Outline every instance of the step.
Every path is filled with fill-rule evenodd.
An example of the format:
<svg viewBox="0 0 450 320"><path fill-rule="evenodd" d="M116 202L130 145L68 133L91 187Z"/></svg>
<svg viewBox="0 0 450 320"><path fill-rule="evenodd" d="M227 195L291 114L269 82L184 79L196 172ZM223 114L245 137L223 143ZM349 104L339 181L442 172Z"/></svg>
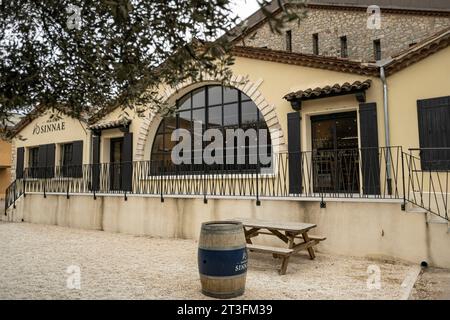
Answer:
<svg viewBox="0 0 450 320"><path fill-rule="evenodd" d="M444 218L434 214L430 213L428 213L427 216L427 223L434 224L444 224L448 225L449 223L449 221Z"/></svg>
<svg viewBox="0 0 450 320"><path fill-rule="evenodd" d="M425 209L416 205L411 203L407 203L406 208L406 212L411 213L426 213L429 212Z"/></svg>

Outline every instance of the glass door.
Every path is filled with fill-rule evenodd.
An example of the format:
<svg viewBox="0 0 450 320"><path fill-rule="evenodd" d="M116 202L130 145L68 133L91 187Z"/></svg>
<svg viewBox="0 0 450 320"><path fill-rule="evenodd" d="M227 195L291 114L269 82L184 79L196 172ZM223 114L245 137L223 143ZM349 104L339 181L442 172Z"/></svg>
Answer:
<svg viewBox="0 0 450 320"><path fill-rule="evenodd" d="M122 190L122 178L121 174L122 160L123 138L117 138L111 139L110 150L110 189L113 191L118 191Z"/></svg>
<svg viewBox="0 0 450 320"><path fill-rule="evenodd" d="M355 193L359 192L359 161L357 112L350 112L311 117L313 156L314 192L319 193Z"/></svg>

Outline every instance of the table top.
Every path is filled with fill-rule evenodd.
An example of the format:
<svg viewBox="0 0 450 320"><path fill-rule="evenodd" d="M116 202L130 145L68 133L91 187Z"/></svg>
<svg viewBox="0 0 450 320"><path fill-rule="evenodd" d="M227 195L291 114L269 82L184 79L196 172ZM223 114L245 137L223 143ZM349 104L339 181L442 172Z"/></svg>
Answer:
<svg viewBox="0 0 450 320"><path fill-rule="evenodd" d="M265 229L274 229L280 231L285 231L297 233L306 232L312 229L317 227L317 225L313 224L294 222L282 222L263 220L256 219L238 218L232 219L240 222L246 227L258 228Z"/></svg>

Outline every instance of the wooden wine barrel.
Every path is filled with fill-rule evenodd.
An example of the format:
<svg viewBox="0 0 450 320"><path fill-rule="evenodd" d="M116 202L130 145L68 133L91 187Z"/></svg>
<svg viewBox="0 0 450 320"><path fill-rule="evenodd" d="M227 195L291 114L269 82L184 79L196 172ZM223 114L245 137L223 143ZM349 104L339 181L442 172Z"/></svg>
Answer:
<svg viewBox="0 0 450 320"><path fill-rule="evenodd" d="M199 243L198 258L198 264L203 294L214 298L225 299L241 296L245 290L247 267L247 255L246 242L242 223L231 221L223 221L219 222L210 222L202 224Z"/></svg>

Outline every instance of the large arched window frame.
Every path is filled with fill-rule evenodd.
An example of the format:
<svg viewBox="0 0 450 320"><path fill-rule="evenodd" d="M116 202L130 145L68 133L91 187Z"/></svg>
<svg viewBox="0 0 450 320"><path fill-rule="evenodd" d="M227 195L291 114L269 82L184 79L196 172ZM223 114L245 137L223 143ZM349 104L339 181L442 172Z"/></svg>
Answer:
<svg viewBox="0 0 450 320"><path fill-rule="evenodd" d="M226 129L255 129L258 133L262 130L267 133L266 141L256 141L252 145L258 145L258 152L267 150L267 156L271 157L272 149L269 130L261 113L254 102L245 94L238 89L214 85L209 85L191 91L176 102L176 115L165 117L162 121L156 133L152 148L151 161L152 174L173 173L187 173L191 174L216 173L257 172L263 167L269 167L271 164L250 163L249 158L250 149L249 148L250 142L246 138L245 145L238 146L235 138L234 149L227 149ZM176 143L171 141L171 135L175 129L186 129L191 133L192 141L192 151L196 149L194 142L194 122L202 122L202 133L209 129L217 129L221 131L224 138L224 157L233 155L237 158L238 148L244 148L246 156L245 164L222 164L206 165L203 160L201 164L195 164L195 152L192 152L191 164L174 165L171 158L171 152ZM202 150L210 143L203 142Z"/></svg>

